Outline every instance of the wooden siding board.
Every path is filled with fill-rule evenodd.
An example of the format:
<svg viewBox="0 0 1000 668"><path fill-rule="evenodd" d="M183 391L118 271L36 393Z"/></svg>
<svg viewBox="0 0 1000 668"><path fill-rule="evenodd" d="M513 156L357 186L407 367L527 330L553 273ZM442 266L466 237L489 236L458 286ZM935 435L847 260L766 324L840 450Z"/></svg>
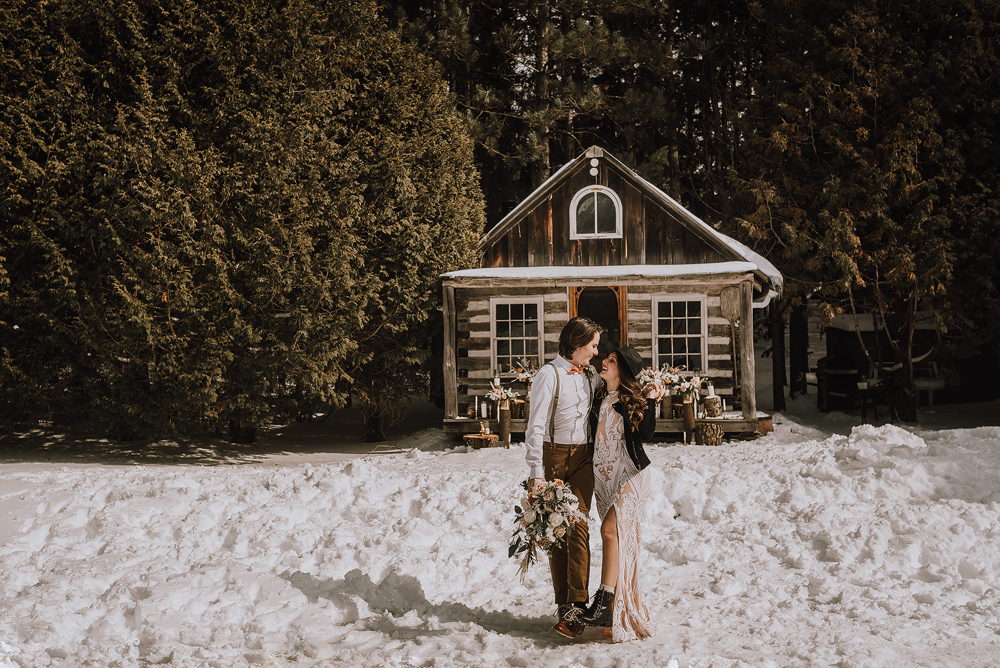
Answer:
<svg viewBox="0 0 1000 668"><path fill-rule="evenodd" d="M476 333L485 332L487 336L490 330L490 326L489 322L478 322L474 323L470 322L464 322L456 325L456 331L467 335L471 333Z"/></svg>
<svg viewBox="0 0 1000 668"><path fill-rule="evenodd" d="M659 207L646 205L645 206L644 214L645 224L646 263L651 264L663 264L664 235L662 218L663 212Z"/></svg>
<svg viewBox="0 0 1000 668"><path fill-rule="evenodd" d="M507 266L514 267L519 267L528 266L528 241L526 230L530 225L530 220L525 219L512 228L509 234L510 244L510 252Z"/></svg>
<svg viewBox="0 0 1000 668"><path fill-rule="evenodd" d="M508 253L509 239L507 235L504 235L494 246L494 252L491 267L511 266L507 263Z"/></svg>
<svg viewBox="0 0 1000 668"><path fill-rule="evenodd" d="M549 208L551 212L551 225L547 222L550 238L549 242L551 247L549 265L554 266L566 264L566 260L570 252L569 227L569 215L568 211L570 199L566 194L566 190L561 188L552 193L549 199Z"/></svg>
<svg viewBox="0 0 1000 668"><path fill-rule="evenodd" d="M528 243L527 266L544 266L549 263L547 258L548 250L546 222L551 216L551 208L548 201L541 206L537 207L526 221L526 225L530 221L530 237L527 241Z"/></svg>
<svg viewBox="0 0 1000 668"><path fill-rule="evenodd" d="M624 185L622 199L624 208L623 227L623 248L621 264L638 265L645 264L645 228L643 221L644 198L638 189L630 185Z"/></svg>
<svg viewBox="0 0 1000 668"><path fill-rule="evenodd" d="M470 302L481 301L488 305L490 297L535 297L555 293L565 293L565 289L546 286L521 286L504 287L501 291L494 287L473 287L459 288L461 295L461 307L467 310L473 306ZM486 310L487 306L475 310Z"/></svg>

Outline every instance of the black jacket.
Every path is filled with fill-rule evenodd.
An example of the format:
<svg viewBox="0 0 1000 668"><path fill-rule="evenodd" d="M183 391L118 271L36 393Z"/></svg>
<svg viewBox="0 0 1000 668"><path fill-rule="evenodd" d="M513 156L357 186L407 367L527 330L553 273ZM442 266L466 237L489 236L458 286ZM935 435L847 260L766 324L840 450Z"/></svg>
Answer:
<svg viewBox="0 0 1000 668"><path fill-rule="evenodd" d="M647 407L643 414L643 418L637 430L633 430L624 405L620 400L612 406L623 417L624 427L623 438L626 450L631 460L640 471L649 465L650 461L644 450L642 441L650 439L655 430L655 401L647 398ZM596 439L598 421L601 405L607 393L606 386L602 384L595 393L589 418L591 438Z"/></svg>

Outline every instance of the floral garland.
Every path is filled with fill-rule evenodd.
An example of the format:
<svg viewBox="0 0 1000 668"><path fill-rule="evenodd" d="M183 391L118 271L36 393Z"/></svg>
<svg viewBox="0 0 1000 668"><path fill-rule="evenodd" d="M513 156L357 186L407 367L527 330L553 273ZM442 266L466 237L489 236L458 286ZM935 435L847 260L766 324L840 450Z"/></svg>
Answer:
<svg viewBox="0 0 1000 668"><path fill-rule="evenodd" d="M564 544L580 522L586 521L587 516L579 510L579 502L576 496L562 480L545 481L535 494L527 493L514 509L516 527L509 546L508 555L512 558L523 553L519 570L520 578L523 584L529 566L538 561L537 549L548 555L554 549ZM521 482L521 487L528 493L529 480Z"/></svg>

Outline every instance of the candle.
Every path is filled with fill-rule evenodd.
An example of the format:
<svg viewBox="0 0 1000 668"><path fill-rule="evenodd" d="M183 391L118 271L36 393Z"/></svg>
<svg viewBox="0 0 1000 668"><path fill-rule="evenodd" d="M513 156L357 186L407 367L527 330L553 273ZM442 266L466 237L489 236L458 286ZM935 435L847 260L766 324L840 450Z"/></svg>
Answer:
<svg viewBox="0 0 1000 668"><path fill-rule="evenodd" d="M488 417L488 409L486 401L485 401L480 404L481 413L481 417L485 418Z"/></svg>
<svg viewBox="0 0 1000 668"><path fill-rule="evenodd" d="M714 385L709 385L708 390L708 396L711 397L715 397Z"/></svg>
<svg viewBox="0 0 1000 668"><path fill-rule="evenodd" d="M475 398L475 405L474 414L479 417L479 408L478 395L476 395Z"/></svg>

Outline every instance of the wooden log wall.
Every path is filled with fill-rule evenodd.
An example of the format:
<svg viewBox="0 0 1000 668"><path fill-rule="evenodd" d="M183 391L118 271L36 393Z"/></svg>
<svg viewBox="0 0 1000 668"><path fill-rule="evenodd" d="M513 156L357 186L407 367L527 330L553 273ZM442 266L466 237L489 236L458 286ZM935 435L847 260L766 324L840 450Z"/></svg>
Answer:
<svg viewBox="0 0 1000 668"><path fill-rule="evenodd" d="M707 327L707 367L701 375L711 381L718 395L730 398L729 404L739 396L739 388L735 387L733 370L735 363L729 322L722 315L720 294L722 289L731 283L708 282L701 284L674 284L638 286L629 286L629 311L628 344L636 348L646 364L653 364L653 301L655 297L684 294L702 294L706 295Z"/></svg>
<svg viewBox="0 0 1000 668"><path fill-rule="evenodd" d="M539 297L543 298L544 362L552 359L558 352L558 337L569 315L568 287L561 286L505 287L455 287L453 297L446 294L449 308L454 308L456 387L454 405L445 394L447 415L452 415L449 409L453 404L458 415L464 415L474 396L484 397L488 390L495 370L491 351L490 328L490 297ZM722 314L720 294L723 288L735 284L729 281L707 279L703 282L680 281L652 284L629 284L628 289L628 326L627 343L638 351L646 364L653 364L653 301L655 297L683 294L705 295L707 315L707 366L702 375L711 381L718 395L728 398L731 406L734 400L754 393L752 349L741 340L752 336L752 331L741 326L740 335L743 351L734 358L730 324ZM745 280L740 288L745 299L749 299L751 282ZM734 369L738 363L743 365L740 376L740 387L734 383ZM743 401L745 412L756 409ZM523 394L523 386L514 385L514 389ZM446 374L450 355L446 352ZM749 348L750 361L745 360ZM748 300L743 309L750 309Z"/></svg>
<svg viewBox="0 0 1000 668"><path fill-rule="evenodd" d="M480 396L480 402L489 390L494 371L494 362L491 356L490 323L490 297L543 297L543 333L544 347L543 362L552 359L558 352L558 336L568 320L568 303L567 290L563 287L544 286L540 287L511 287L455 288L457 373L457 415L464 415L474 396ZM514 386L515 390L524 395L524 386ZM505 386L509 386L509 381L504 381Z"/></svg>

